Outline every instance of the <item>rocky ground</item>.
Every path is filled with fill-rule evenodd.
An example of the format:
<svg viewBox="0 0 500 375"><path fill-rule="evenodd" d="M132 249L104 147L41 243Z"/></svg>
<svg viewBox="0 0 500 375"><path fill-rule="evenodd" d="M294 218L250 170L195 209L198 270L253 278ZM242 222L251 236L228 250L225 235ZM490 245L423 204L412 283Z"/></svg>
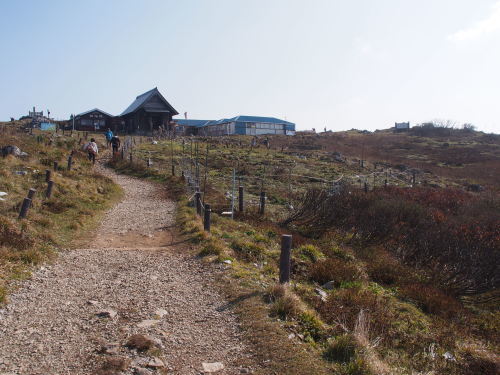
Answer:
<svg viewBox="0 0 500 375"><path fill-rule="evenodd" d="M238 323L224 299L212 284L215 270L183 251L172 234L174 203L167 199L159 186L148 182L101 170L112 178L125 190L124 200L107 213L93 240L83 248L62 251L55 264L43 267L28 281L22 283L0 312L0 374L152 374L156 373L179 374L198 374L202 373L237 374L251 372L241 363L248 363L247 351L241 339Z"/></svg>

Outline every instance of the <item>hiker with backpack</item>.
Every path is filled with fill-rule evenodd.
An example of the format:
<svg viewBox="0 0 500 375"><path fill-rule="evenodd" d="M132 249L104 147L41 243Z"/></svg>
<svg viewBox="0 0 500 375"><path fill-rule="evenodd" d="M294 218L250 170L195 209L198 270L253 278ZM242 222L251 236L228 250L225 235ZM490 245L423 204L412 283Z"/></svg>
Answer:
<svg viewBox="0 0 500 375"><path fill-rule="evenodd" d="M111 143L111 139L113 138L113 132L109 129L111 128L108 128L105 134L106 141L107 147L109 147Z"/></svg>
<svg viewBox="0 0 500 375"><path fill-rule="evenodd" d="M95 164L96 155L98 154L98 147L96 142L94 138L91 138L90 142L89 142L84 146L84 150L87 151L89 161L92 161L92 164Z"/></svg>
<svg viewBox="0 0 500 375"><path fill-rule="evenodd" d="M121 142L118 136L116 135L111 138L110 143L112 146L112 151L113 155L118 152L118 150L120 146Z"/></svg>

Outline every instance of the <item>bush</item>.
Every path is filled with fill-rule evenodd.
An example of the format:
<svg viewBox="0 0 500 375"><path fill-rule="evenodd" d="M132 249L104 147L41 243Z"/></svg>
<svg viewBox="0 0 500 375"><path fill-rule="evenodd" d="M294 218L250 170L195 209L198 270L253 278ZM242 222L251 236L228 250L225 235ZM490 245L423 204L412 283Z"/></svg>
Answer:
<svg viewBox="0 0 500 375"><path fill-rule="evenodd" d="M341 372L342 375L371 375L372 373L368 366L364 360L360 358L359 358L350 362L342 367Z"/></svg>
<svg viewBox="0 0 500 375"><path fill-rule="evenodd" d="M462 311L462 306L456 299L431 285L423 284L406 284L401 289L401 294L417 304L425 313L438 315L446 318L450 318L454 317Z"/></svg>
<svg viewBox="0 0 500 375"><path fill-rule="evenodd" d="M286 320L290 318L295 318L300 312L300 303L298 298L294 295L290 293L287 293L283 296L278 298L273 304L270 311L270 315L274 317L278 317L283 320Z"/></svg>
<svg viewBox="0 0 500 375"><path fill-rule="evenodd" d="M367 265L367 270L369 275L372 280L376 282L381 284L390 286L398 282L404 273L403 267L395 260L383 255L379 255L370 261Z"/></svg>
<svg viewBox="0 0 500 375"><path fill-rule="evenodd" d="M346 262L337 258L328 258L312 265L310 271L310 279L322 285L323 284L333 280L338 287L345 282L352 282L358 280L360 275L359 271L355 264L350 262Z"/></svg>
<svg viewBox="0 0 500 375"><path fill-rule="evenodd" d="M303 333L305 337L306 341L308 340L319 341L322 337L322 324L318 317L310 312L306 312L300 314L298 319Z"/></svg>
<svg viewBox="0 0 500 375"><path fill-rule="evenodd" d="M203 246L199 254L200 256L219 255L221 254L223 250L223 246L220 242L215 240L213 238L209 239L208 243Z"/></svg>
<svg viewBox="0 0 500 375"><path fill-rule="evenodd" d="M340 336L329 342L329 343L324 353L324 358L329 361L343 363L348 363L353 359L356 354L356 348L354 339L351 335L345 334Z"/></svg>
<svg viewBox="0 0 500 375"><path fill-rule="evenodd" d="M255 261L262 260L264 252L264 248L251 242L247 240L242 240L236 239L231 242L231 248L235 251L245 259L251 261Z"/></svg>
<svg viewBox="0 0 500 375"><path fill-rule="evenodd" d="M295 250L295 252L299 258L313 262L317 262L319 260L324 259L324 255L323 254L316 246L309 244L307 245L303 245L299 247Z"/></svg>

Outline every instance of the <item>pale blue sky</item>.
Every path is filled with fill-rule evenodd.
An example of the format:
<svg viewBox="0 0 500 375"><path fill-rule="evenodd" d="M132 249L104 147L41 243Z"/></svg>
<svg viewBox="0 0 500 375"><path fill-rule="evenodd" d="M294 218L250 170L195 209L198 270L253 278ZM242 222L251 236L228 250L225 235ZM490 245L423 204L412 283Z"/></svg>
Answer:
<svg viewBox="0 0 500 375"><path fill-rule="evenodd" d="M180 113L188 112L189 118L216 119L243 114L281 117L296 123L299 129L379 129L391 127L395 121L409 121L413 124L438 118L473 123L481 130L500 133L500 0L251 0L182 0L51 1L0 0L0 120L23 115L34 105L44 110L48 108L57 119L97 107L113 114L120 114L137 95L156 86Z"/></svg>

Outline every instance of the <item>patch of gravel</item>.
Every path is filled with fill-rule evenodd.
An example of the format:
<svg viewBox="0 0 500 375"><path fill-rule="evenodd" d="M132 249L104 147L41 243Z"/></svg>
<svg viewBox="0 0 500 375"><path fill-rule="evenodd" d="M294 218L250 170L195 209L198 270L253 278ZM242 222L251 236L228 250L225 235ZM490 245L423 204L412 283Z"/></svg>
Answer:
<svg viewBox="0 0 500 375"><path fill-rule="evenodd" d="M128 359L131 365L122 374L145 373L158 373L162 368L173 374L200 374L203 362L222 362L225 368L217 374L239 374L242 361L249 356L241 339L237 320L227 307L227 303L211 283L214 267L204 265L194 258L169 247L131 249L132 244L127 249L110 247L70 250L61 253L56 264L41 268L9 298L9 303L0 313L0 373L25 374L93 374L109 357L122 357ZM104 171L123 187L126 193L124 200L109 211L96 235L97 239L119 231L136 231L144 234L159 231L173 222L174 203L165 199L158 185ZM124 346L133 334L145 334L156 343L154 348L142 353Z"/></svg>

